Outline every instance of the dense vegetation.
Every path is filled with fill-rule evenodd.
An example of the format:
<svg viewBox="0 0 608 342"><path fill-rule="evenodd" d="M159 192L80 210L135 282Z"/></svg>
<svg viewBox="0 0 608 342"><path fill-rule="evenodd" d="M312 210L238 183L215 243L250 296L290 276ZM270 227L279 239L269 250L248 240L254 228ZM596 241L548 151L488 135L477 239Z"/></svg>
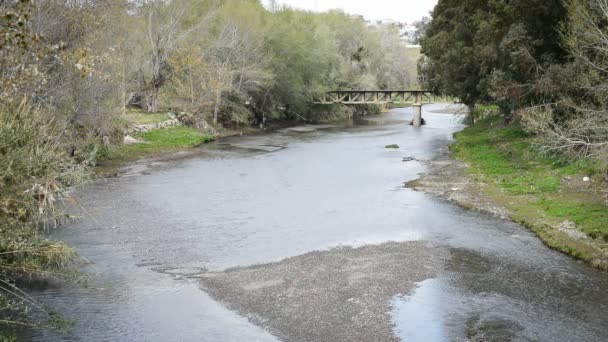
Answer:
<svg viewBox="0 0 608 342"><path fill-rule="evenodd" d="M457 141L452 147L455 156L469 165L468 172L482 183L491 198L511 211L514 218L529 226L549 245L607 270L608 223L608 97L605 92L608 78L608 0L462 0L440 0L422 39L422 57L418 65L425 86L444 94L457 97L469 107L473 125L457 135Z"/></svg>
<svg viewBox="0 0 608 342"><path fill-rule="evenodd" d="M481 103L496 103L507 120L521 119L523 129L536 135L538 144L545 152L555 152L574 159L592 159L600 171L608 171L608 110L605 89L608 70L608 41L606 34L608 22L608 0L516 0L507 2L499 0L441 0L432 12L433 19L426 29L426 34L422 40L422 52L425 57L418 64L426 86L438 92L457 97L470 108Z"/></svg>
<svg viewBox="0 0 608 342"><path fill-rule="evenodd" d="M45 239L43 232L70 218L63 213L67 204L65 189L86 179L99 158L122 158L164 148L196 145L212 138L199 128L243 125L264 125L267 121L300 119L321 120L349 114L344 108L311 111L309 104L314 97L330 89L368 88L396 88L414 85L417 50L413 53L400 43L398 29L393 26L368 26L363 19L335 11L320 14L275 6L267 10L257 0L138 0L35 0L7 0L0 2L0 202L0 324L55 325L59 323L53 314L15 287L14 281L20 278L65 276L65 267L72 263L74 254L67 245ZM178 113L188 127L178 127L135 135L146 143L118 149L124 135L124 125L132 121L157 122L166 118L166 111ZM30 308L39 311L36 322L27 314ZM134 110L157 113L153 115L138 115Z"/></svg>

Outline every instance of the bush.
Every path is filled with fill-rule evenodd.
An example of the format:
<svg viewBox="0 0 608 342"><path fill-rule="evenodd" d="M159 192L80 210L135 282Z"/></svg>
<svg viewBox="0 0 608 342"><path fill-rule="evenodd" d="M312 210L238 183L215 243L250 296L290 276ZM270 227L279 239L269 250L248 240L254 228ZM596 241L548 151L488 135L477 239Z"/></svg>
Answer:
<svg viewBox="0 0 608 342"><path fill-rule="evenodd" d="M65 196L64 191L66 186L83 180L87 174L87 168L69 153L69 147L64 143L63 132L39 110L23 101L19 106L0 105L0 309L0 320L21 325L54 325L58 322L56 316L50 311L37 303L13 284L14 280L19 278L46 277L65 277L70 275L64 270L74 259L75 252L65 244L47 240L42 232L55 226L67 217L56 207L56 203ZM48 321L32 321L24 314L33 310L41 310L47 315Z"/></svg>

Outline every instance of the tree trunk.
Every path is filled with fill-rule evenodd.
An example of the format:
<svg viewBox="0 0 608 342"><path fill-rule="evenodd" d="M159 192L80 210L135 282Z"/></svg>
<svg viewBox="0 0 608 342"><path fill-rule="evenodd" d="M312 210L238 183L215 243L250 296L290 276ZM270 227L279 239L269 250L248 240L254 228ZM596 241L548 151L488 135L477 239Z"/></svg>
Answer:
<svg viewBox="0 0 608 342"><path fill-rule="evenodd" d="M158 99L158 88L153 87L153 88L148 90L146 98L146 102L145 106L146 111L150 112L155 113L158 111L157 105Z"/></svg>
<svg viewBox="0 0 608 342"><path fill-rule="evenodd" d="M476 105L472 104L467 105L467 106L469 110L469 114L471 122L471 125L474 125L475 123L475 106Z"/></svg>
<svg viewBox="0 0 608 342"><path fill-rule="evenodd" d="M216 92L216 97L214 107L213 120L214 124L217 124L218 122L219 106L220 108L221 96L222 92L218 89Z"/></svg>

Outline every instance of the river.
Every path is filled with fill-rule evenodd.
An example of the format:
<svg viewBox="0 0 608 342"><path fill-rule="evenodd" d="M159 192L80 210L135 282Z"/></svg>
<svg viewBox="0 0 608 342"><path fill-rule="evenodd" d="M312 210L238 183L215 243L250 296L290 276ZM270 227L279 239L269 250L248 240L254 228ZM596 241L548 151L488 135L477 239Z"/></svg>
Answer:
<svg viewBox="0 0 608 342"><path fill-rule="evenodd" d="M455 132L463 128L458 115L432 113L447 106L438 104L423 107L427 125L419 129L404 124L411 116L411 109L398 109L354 123L319 126L304 126L265 134L226 138L201 147L186 156L132 164L121 177L102 179L74 191L84 213L82 220L54 231L53 237L69 241L90 264L84 270L91 276L86 286L49 284L32 292L34 296L76 323L67 332L42 330L21 332L20 339L38 341L372 341L392 340L421 341L487 340L492 341L608 341L608 275L545 247L532 233L515 223L461 208L403 186L426 170L423 162L442 154ZM398 144L400 149L385 149L387 144Z"/></svg>

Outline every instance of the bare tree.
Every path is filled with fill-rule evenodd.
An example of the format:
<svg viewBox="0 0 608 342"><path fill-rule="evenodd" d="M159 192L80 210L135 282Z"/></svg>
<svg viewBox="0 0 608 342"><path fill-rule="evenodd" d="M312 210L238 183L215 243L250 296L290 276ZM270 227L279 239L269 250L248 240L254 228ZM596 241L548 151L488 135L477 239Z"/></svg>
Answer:
<svg viewBox="0 0 608 342"><path fill-rule="evenodd" d="M216 72L215 77L217 84L215 91L215 95L213 117L214 122L217 124L220 105L222 100L222 93L227 91L234 92L240 95L245 95L259 87L269 80L272 77L264 70L268 63L268 59L264 56L263 47L263 40L249 33L241 28L238 23L229 21L222 24L221 29L211 52L211 59Z"/></svg>
<svg viewBox="0 0 608 342"><path fill-rule="evenodd" d="M538 134L542 146L545 150L554 151L577 158L590 158L600 163L601 167L608 171L608 97L606 93L608 86L608 38L608 0L571 0L567 2L570 15L568 24L564 33L564 40L571 55L575 57L575 61L560 68L553 74L549 73L537 86L551 85L547 91L553 93L558 92L559 97L554 103L528 108L522 111L522 118L527 129ZM555 90L554 79L563 79L564 88Z"/></svg>
<svg viewBox="0 0 608 342"><path fill-rule="evenodd" d="M211 10L205 16L185 28L188 8L184 3L173 1L152 0L144 2L139 10L141 16L145 21L145 39L148 45L145 60L138 73L139 93L131 97L131 101L138 102L146 110L152 112L158 112L158 92L173 76L174 70L169 62L170 57L180 48L180 44L194 31L201 31L215 13Z"/></svg>

